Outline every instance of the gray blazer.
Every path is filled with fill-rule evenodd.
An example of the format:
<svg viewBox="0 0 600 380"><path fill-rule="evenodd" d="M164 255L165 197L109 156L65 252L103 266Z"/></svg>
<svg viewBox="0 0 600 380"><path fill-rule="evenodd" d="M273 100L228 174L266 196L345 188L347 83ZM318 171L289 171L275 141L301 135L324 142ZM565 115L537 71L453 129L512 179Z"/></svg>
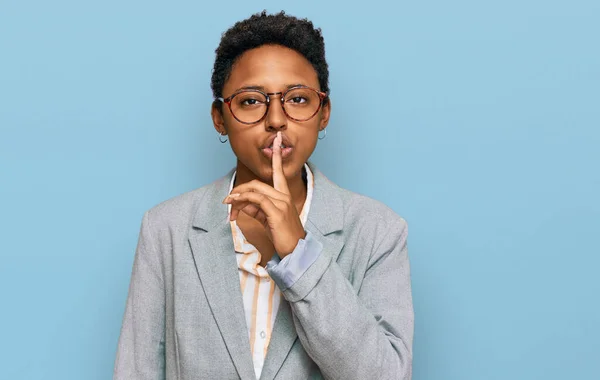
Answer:
<svg viewBox="0 0 600 380"><path fill-rule="evenodd" d="M405 221L382 203L338 187L328 179L311 163L315 184L312 203L305 228L324 245L321 255L295 284L284 291L260 380L288 379L410 379L412 366L413 314L407 244L407 227ZM236 260L226 205L221 204L227 193L233 171L211 184L161 203L145 213L138 242L114 370L114 380L166 379L171 380L212 379L255 379Z"/></svg>

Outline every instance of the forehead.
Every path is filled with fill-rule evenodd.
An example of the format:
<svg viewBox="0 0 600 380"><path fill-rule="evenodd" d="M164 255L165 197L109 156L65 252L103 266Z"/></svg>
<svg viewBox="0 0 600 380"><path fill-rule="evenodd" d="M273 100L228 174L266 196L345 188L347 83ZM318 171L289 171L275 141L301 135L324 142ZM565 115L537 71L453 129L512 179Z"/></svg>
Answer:
<svg viewBox="0 0 600 380"><path fill-rule="evenodd" d="M224 85L223 94L226 96L241 88L251 86L263 86L267 92L276 92L284 90L288 85L302 84L319 89L318 77L316 71L306 58L294 50L278 45L265 45L247 51L236 60L229 77Z"/></svg>

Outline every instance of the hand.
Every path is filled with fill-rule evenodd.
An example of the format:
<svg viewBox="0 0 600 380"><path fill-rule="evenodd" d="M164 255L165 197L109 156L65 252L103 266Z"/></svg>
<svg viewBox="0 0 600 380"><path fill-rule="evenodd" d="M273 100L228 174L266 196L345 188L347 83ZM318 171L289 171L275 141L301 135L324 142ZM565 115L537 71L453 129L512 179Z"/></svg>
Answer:
<svg viewBox="0 0 600 380"><path fill-rule="evenodd" d="M232 204L230 220L236 220L239 212L243 212L261 223L264 227L268 236L281 259L291 253L297 245L299 240L305 238L306 234L291 196L283 170L281 151L282 133L278 132L273 144L272 168L274 188L258 180L254 180L236 187L232 190L230 195L226 197L223 203Z"/></svg>

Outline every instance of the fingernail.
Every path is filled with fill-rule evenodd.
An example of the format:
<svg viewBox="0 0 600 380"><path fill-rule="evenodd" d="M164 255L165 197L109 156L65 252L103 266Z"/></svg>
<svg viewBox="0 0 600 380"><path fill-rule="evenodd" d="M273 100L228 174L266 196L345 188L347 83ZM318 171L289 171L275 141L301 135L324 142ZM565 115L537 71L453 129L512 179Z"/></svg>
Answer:
<svg viewBox="0 0 600 380"><path fill-rule="evenodd" d="M229 203L234 199L238 197L239 197L240 194L229 194L223 201L224 205L225 203Z"/></svg>

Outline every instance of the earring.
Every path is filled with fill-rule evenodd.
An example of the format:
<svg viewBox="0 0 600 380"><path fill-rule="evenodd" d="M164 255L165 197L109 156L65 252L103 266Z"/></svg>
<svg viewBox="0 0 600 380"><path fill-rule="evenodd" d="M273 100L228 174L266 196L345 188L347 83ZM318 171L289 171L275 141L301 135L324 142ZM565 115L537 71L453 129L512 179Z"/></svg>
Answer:
<svg viewBox="0 0 600 380"><path fill-rule="evenodd" d="M218 136L219 141L222 143L226 143L228 140L226 137L223 141L222 137L227 135L224 133L219 133Z"/></svg>
<svg viewBox="0 0 600 380"><path fill-rule="evenodd" d="M327 130L325 129L324 129L319 132L324 131L325 133L321 136L320 134L318 137L319 140L321 140L325 139L327 134Z"/></svg>

